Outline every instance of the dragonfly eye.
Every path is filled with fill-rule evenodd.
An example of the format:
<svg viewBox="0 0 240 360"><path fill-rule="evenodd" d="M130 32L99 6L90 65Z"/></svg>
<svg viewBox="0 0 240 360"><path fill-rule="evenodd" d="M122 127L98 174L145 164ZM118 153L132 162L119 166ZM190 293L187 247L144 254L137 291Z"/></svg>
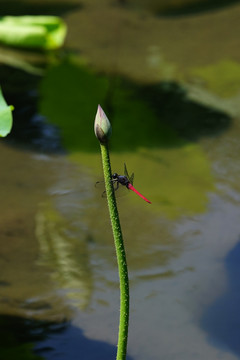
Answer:
<svg viewBox="0 0 240 360"><path fill-rule="evenodd" d="M118 174L116 173L115 172L112 176L112 179L117 179L118 178Z"/></svg>

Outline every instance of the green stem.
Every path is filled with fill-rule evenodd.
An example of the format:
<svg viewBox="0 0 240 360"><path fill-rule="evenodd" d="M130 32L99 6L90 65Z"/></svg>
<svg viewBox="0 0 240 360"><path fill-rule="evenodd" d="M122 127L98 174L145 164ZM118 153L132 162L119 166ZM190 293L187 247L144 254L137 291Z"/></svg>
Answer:
<svg viewBox="0 0 240 360"><path fill-rule="evenodd" d="M120 315L119 326L118 343L117 360L125 360L127 351L128 330L129 314L129 288L128 271L125 251L121 228L117 206L113 187L111 179L112 172L111 171L111 167L109 153L107 144L100 144L102 157L103 168L105 184L108 204L114 239L116 251L118 266L120 285Z"/></svg>

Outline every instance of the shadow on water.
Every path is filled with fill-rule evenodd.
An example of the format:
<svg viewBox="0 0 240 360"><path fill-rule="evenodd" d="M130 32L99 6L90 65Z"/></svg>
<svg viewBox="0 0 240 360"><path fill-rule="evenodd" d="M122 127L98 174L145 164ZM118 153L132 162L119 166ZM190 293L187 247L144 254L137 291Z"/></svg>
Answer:
<svg viewBox="0 0 240 360"><path fill-rule="evenodd" d="M95 139L92 135L92 124L96 111L96 104L100 103L111 120L114 130L112 145L111 149L118 152L123 151L133 151L140 147L157 148L164 148L179 147L190 141L194 141L203 136L213 136L228 128L232 118L220 111L197 103L189 99L186 92L179 84L162 82L156 85L146 86L137 84L123 78L115 77L98 76L88 69L78 66L69 62L65 62L55 67L51 68L43 79L40 86L41 91L40 112L53 124L59 127L61 131L64 147L71 151L96 151L97 147Z"/></svg>
<svg viewBox="0 0 240 360"><path fill-rule="evenodd" d="M53 15L57 15L59 16L69 11L73 11L76 9L81 9L81 3L77 4L76 2L67 1L63 2L64 1L58 2L54 1L32 2L27 1L9 0L2 0L0 4L0 10L1 16L6 16L10 15L19 16L28 14L29 15L40 15L44 14Z"/></svg>
<svg viewBox="0 0 240 360"><path fill-rule="evenodd" d="M196 141L198 138L206 136L213 136L227 129L231 121L230 117L219 110L208 107L189 99L186 90L176 83L174 82L161 82L160 84L145 86L140 89L141 97L145 99L151 108L153 108L156 116L177 132L178 136L188 141Z"/></svg>
<svg viewBox="0 0 240 360"><path fill-rule="evenodd" d="M38 150L52 152L60 152L64 149L71 151L93 152L98 151L98 145L92 134L93 123L98 103L102 105L114 128L112 145L111 149L116 152L136 150L140 147L155 148L163 148L180 147L189 142L195 141L204 136L213 136L228 128L232 119L226 114L218 110L200 104L188 98L186 91L180 84L169 82L161 82L155 85L140 85L124 78L96 74L88 68L74 64L67 60L55 66L49 68L44 77L34 76L5 66L0 68L0 72L3 76L1 82L7 102L15 106L13 129L7 140L30 146Z"/></svg>
<svg viewBox="0 0 240 360"><path fill-rule="evenodd" d="M28 73L18 69L7 66L1 66L0 68L1 86L7 103L14 106L13 117L13 128L7 138L1 140L13 145L21 146L44 152L53 153L58 153L63 151L60 141L59 130L48 122L47 119L38 112L38 94L37 90L38 84L41 78L39 76Z"/></svg>
<svg viewBox="0 0 240 360"><path fill-rule="evenodd" d="M38 360L42 359L51 360L55 359L62 360L73 360L77 359L96 360L100 360L104 359L109 360L114 359L116 355L116 347L103 341L94 340L85 337L80 329L67 322L58 323L29 319L15 316L4 315L0 315L0 323L1 327L5 331L1 331L0 346L0 360L11 360L15 359L24 360ZM127 359L131 360L132 358L128 356Z"/></svg>
<svg viewBox="0 0 240 360"><path fill-rule="evenodd" d="M209 341L218 345L219 346L229 349L238 356L240 356L239 327L240 329L240 314L239 310L240 298L240 241L229 253L225 259L225 263L228 279L228 285L225 293L212 304L205 312L201 320L201 325L208 335Z"/></svg>
<svg viewBox="0 0 240 360"><path fill-rule="evenodd" d="M202 0L178 1L180 2L172 1L165 1L161 2L152 0L148 6L152 11L159 16L173 17L176 16L190 16L196 14L202 14L206 12L220 10L235 4L239 2L239 0Z"/></svg>

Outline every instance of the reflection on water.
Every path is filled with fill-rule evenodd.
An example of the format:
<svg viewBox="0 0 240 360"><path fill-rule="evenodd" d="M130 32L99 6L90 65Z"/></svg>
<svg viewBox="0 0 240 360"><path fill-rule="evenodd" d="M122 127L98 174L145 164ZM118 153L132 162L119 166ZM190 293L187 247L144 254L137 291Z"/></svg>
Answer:
<svg viewBox="0 0 240 360"><path fill-rule="evenodd" d="M1 234L0 238L1 248L0 264L1 268L1 309L3 313L18 315L35 314L35 316L41 318L45 316L61 319L62 317L69 318L71 312L65 305L61 298L52 293L48 274L36 265L36 260L38 257L39 250L35 235L35 215L38 210L38 204L47 199L47 190L54 175L50 158L43 160L34 158L32 153L11 148L1 144L0 158L4 168L0 175L1 209ZM54 306L59 309L59 313L55 312Z"/></svg>
<svg viewBox="0 0 240 360"><path fill-rule="evenodd" d="M36 236L39 242L40 257L38 263L47 266L50 270L52 279L63 292L67 291L67 295L74 301L74 305L84 310L89 304L93 288L91 270L89 262L89 257L86 238L77 237L66 222L54 208L49 205L45 204L40 207L36 217Z"/></svg>

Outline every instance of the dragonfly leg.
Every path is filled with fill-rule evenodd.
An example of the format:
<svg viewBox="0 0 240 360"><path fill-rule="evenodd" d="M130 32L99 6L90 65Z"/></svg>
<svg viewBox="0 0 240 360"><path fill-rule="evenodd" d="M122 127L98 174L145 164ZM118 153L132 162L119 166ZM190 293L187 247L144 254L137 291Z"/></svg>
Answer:
<svg viewBox="0 0 240 360"><path fill-rule="evenodd" d="M111 180L111 181L114 187L114 191L115 191L119 188L119 184L118 180L114 179ZM106 197L106 190L102 193L102 197ZM98 182L95 184L100 183L102 182Z"/></svg>
<svg viewBox="0 0 240 360"><path fill-rule="evenodd" d="M100 183L101 185L102 181L98 181L95 183L95 187L97 187Z"/></svg>
<svg viewBox="0 0 240 360"><path fill-rule="evenodd" d="M115 189L116 191L119 187L119 182L117 181L116 189Z"/></svg>
<svg viewBox="0 0 240 360"><path fill-rule="evenodd" d="M114 191L118 190L119 186L119 183L117 179L112 179L112 183L114 188Z"/></svg>

